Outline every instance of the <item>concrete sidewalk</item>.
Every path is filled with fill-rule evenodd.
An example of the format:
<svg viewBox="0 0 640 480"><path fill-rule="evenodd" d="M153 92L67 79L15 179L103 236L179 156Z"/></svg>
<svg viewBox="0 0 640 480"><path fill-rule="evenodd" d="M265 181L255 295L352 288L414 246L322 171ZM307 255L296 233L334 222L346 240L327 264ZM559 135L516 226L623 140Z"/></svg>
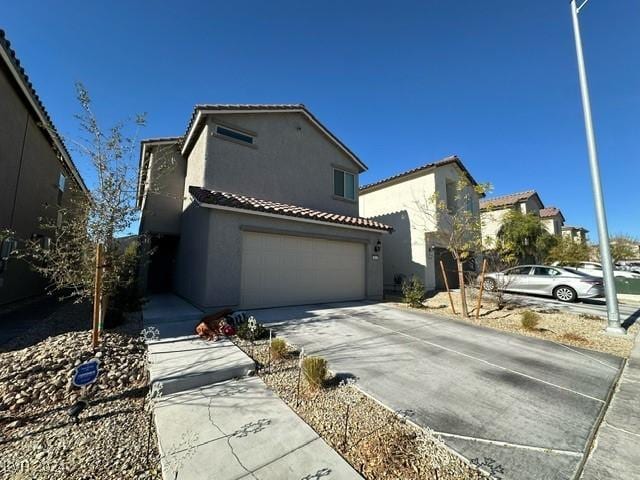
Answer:
<svg viewBox="0 0 640 480"><path fill-rule="evenodd" d="M274 480L285 479L362 479L360 475L287 406L257 376L227 382L162 397L156 406L154 413L162 457L164 479L173 479L176 471L180 480L211 479L221 480L242 479Z"/></svg>
<svg viewBox="0 0 640 480"><path fill-rule="evenodd" d="M195 327L204 315L204 312L177 296L170 294L163 294L161 295L152 295L142 309L143 320L143 324L145 328L153 327L157 329L161 338L170 338L195 334Z"/></svg>
<svg viewBox="0 0 640 480"><path fill-rule="evenodd" d="M162 395L153 406L164 479L197 480L203 479L232 480L250 478L255 480L304 479L357 479L362 478L304 422L258 378L246 376L255 368L254 362L228 339L211 342L190 334L204 313L177 297L164 295L154 297L144 306L143 317L145 327L156 327L160 332L160 339L149 341L149 367L151 383L162 384Z"/></svg>
<svg viewBox="0 0 640 480"><path fill-rule="evenodd" d="M609 408L599 429L590 454L585 464L581 478L585 480L608 479L640 479L640 450L637 445L640 441L640 336L636 338L635 346L620 379Z"/></svg>

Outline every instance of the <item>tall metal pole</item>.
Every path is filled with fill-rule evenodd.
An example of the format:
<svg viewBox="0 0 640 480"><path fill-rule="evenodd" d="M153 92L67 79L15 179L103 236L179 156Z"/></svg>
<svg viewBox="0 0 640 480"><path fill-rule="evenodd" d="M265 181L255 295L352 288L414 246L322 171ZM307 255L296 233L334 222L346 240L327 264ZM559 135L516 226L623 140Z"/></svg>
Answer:
<svg viewBox="0 0 640 480"><path fill-rule="evenodd" d="M625 329L621 327L618 305L617 294L613 272L613 268L603 196L597 152L593 127L589 95L578 15L580 8L585 5L586 0L579 8L576 4L576 0L571 0L571 7L577 58L587 140L593 192L596 211L600 253L603 270L603 276L608 320L607 333L618 335L626 334Z"/></svg>

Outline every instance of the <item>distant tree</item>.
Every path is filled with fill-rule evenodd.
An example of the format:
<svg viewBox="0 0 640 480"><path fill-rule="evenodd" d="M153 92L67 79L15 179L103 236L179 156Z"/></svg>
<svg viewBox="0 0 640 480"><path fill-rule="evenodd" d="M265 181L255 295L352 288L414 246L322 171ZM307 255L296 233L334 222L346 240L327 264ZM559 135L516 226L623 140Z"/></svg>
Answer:
<svg viewBox="0 0 640 480"><path fill-rule="evenodd" d="M501 228L497 235L496 250L506 263L512 264L534 262L541 263L558 239L549 233L541 222L540 217L534 214L525 214L518 210L511 210L504 217Z"/></svg>
<svg viewBox="0 0 640 480"><path fill-rule="evenodd" d="M557 240L555 245L550 248L546 260L548 263L557 262L561 265L576 265L584 261L588 261L590 257L590 248L585 242L577 242L569 237L562 237Z"/></svg>
<svg viewBox="0 0 640 480"><path fill-rule="evenodd" d="M464 263L475 254L480 252L482 247L481 232L481 218L478 212L471 208L477 195L483 194L490 189L490 184L476 185L471 184L466 177L462 177L456 182L451 196L452 202L442 199L436 192L428 198L416 201L416 209L420 212L424 222L421 227L431 238L449 251L455 259L459 281L463 316L468 318L468 308L466 298Z"/></svg>
<svg viewBox="0 0 640 480"><path fill-rule="evenodd" d="M639 251L640 240L629 235L621 234L610 238L611 255L614 262L627 259L633 259L638 257Z"/></svg>

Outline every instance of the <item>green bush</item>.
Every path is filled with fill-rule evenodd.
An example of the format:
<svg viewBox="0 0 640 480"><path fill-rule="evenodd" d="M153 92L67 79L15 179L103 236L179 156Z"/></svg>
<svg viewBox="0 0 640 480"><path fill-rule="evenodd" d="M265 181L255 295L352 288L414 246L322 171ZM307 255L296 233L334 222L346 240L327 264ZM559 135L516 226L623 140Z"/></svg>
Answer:
<svg viewBox="0 0 640 480"><path fill-rule="evenodd" d="M286 358L288 354L286 341L284 339L276 338L271 341L270 346L271 358L275 360Z"/></svg>
<svg viewBox="0 0 640 480"><path fill-rule="evenodd" d="M322 387L327 373L327 363L325 359L321 357L315 357L311 356L303 359L302 366L302 372L310 388L316 390Z"/></svg>
<svg viewBox="0 0 640 480"><path fill-rule="evenodd" d="M268 330L258 323L256 325L256 329L252 333L248 326L248 321L244 321L240 326L238 326L236 335L240 338L244 340L254 341L263 339L269 336Z"/></svg>
<svg viewBox="0 0 640 480"><path fill-rule="evenodd" d="M408 281L403 281L402 286L403 300L407 303L412 307L422 307L422 301L424 297L425 291L424 284L418 278L414 276Z"/></svg>
<svg viewBox="0 0 640 480"><path fill-rule="evenodd" d="M521 321L522 327L528 330L535 330L540 321L540 316L538 313L528 310L521 313Z"/></svg>

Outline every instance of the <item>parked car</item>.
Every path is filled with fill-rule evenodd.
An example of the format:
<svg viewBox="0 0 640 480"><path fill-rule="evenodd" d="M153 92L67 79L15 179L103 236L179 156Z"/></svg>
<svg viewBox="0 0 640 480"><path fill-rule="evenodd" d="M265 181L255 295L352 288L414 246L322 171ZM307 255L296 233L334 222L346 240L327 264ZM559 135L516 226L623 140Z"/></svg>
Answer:
<svg viewBox="0 0 640 480"><path fill-rule="evenodd" d="M570 268L539 265L522 265L499 272L487 274L484 280L485 288L489 291L501 290L522 293L552 296L558 300L565 302L572 302L578 299L602 297L604 293L603 283L601 278L594 277Z"/></svg>
<svg viewBox="0 0 640 480"><path fill-rule="evenodd" d="M627 260L625 261L621 261L616 264L618 266L623 270L632 272L640 274L640 261Z"/></svg>
<svg viewBox="0 0 640 480"><path fill-rule="evenodd" d="M601 264L597 262L580 262L575 269L576 270L582 272L595 277L603 278L603 273ZM614 277L619 278L631 278L640 279L640 274L635 272L622 270L614 267Z"/></svg>

